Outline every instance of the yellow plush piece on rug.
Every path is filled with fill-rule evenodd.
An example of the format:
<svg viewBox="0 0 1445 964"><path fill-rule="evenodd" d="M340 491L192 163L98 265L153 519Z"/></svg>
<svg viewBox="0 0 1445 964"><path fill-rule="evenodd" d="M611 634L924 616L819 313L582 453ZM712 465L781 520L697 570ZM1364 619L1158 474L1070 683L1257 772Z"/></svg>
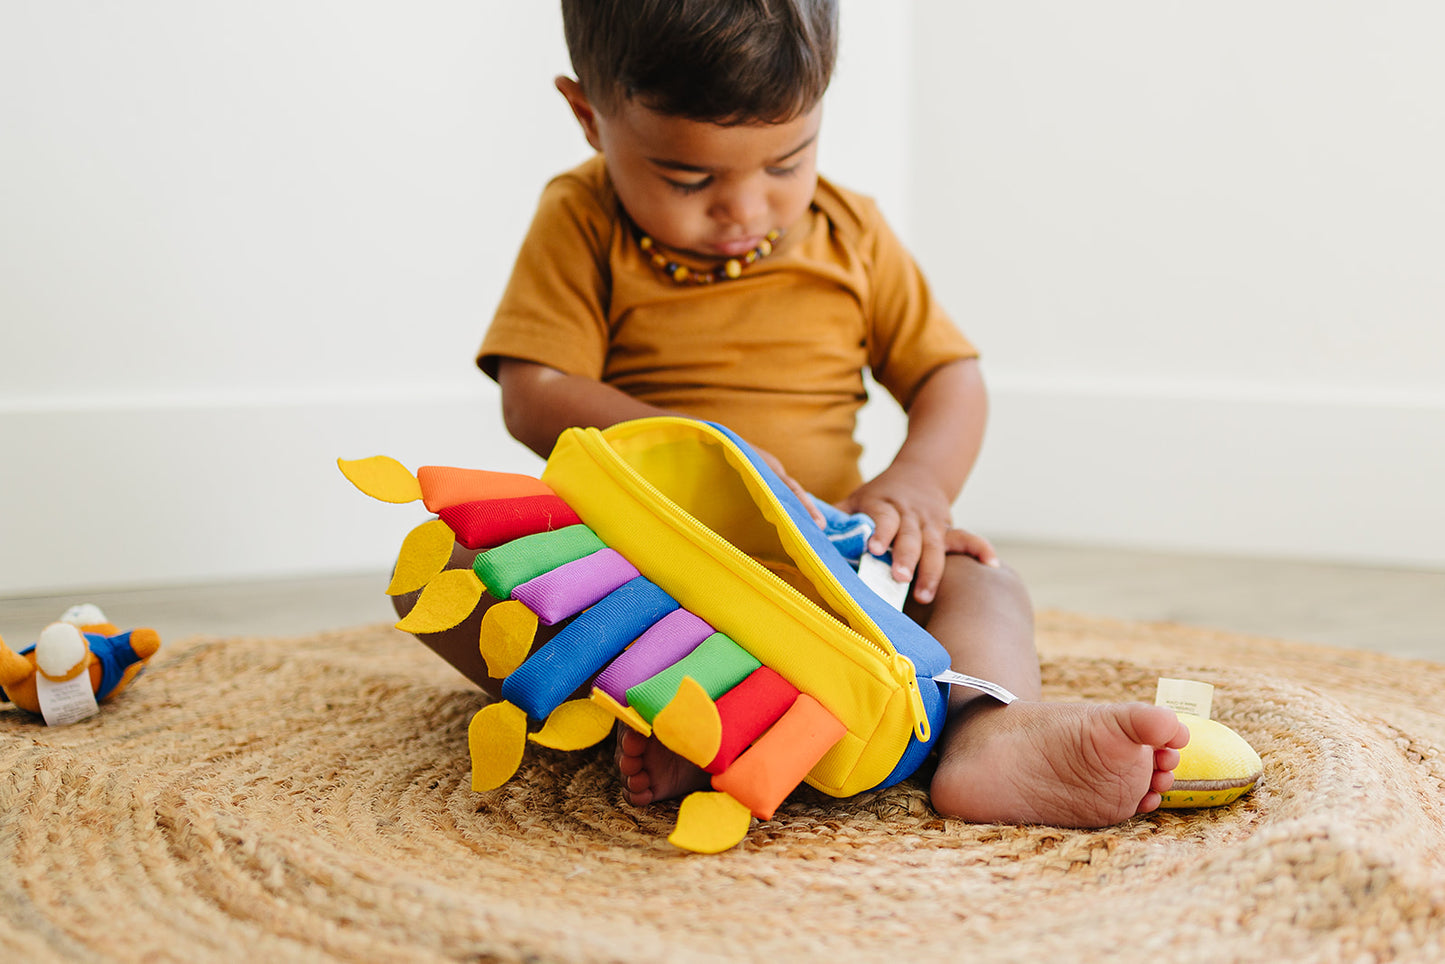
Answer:
<svg viewBox="0 0 1445 964"><path fill-rule="evenodd" d="M408 503L422 498L421 487L414 475L403 465L395 459L382 455L356 460L337 459L338 466L345 477L364 493L380 501L398 504Z"/></svg>
<svg viewBox="0 0 1445 964"><path fill-rule="evenodd" d="M746 835L751 823L752 815L749 808L725 793L702 791L688 795L680 805L676 827L667 840L677 847L697 853L714 854L727 850L739 843Z"/></svg>
<svg viewBox="0 0 1445 964"><path fill-rule="evenodd" d="M519 767L525 751L527 731L527 714L521 709L507 701L486 706L475 714L468 727L468 741L472 767L472 790L480 792L498 788L513 776Z"/></svg>
<svg viewBox="0 0 1445 964"><path fill-rule="evenodd" d="M529 739L539 745L559 750L577 750L595 745L610 733L614 722L613 717L606 709L589 699L578 699L563 703L549 715L540 731L530 735Z"/></svg>
<svg viewBox="0 0 1445 964"><path fill-rule="evenodd" d="M1232 802L1251 790L1262 776L1263 766L1261 757L1238 733L1223 724L1188 713L1180 713L1179 718L1190 730L1189 744L1180 751L1181 761L1174 771L1175 781L1170 790L1162 795L1161 808L1176 809L1221 806Z"/></svg>
<svg viewBox="0 0 1445 964"><path fill-rule="evenodd" d="M445 522L438 519L421 524L411 531L404 540L397 559L392 580L385 592L389 595L396 596L420 590L445 569L454 545L454 534Z"/></svg>

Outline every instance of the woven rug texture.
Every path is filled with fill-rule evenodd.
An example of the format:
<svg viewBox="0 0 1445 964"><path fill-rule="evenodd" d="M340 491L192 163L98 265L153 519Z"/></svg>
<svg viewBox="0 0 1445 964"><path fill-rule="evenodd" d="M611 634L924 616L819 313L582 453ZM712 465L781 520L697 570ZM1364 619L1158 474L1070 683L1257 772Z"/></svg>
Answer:
<svg viewBox="0 0 1445 964"><path fill-rule="evenodd" d="M135 686L93 719L51 729L0 703L0 943L5 961L622 961L791 960L1308 961L1445 960L1445 722L1445 665L1193 629L1044 613L1038 626L1047 697L1063 700L1150 700L1161 674L1215 683L1214 717L1238 730L1264 757L1265 777L1253 793L1225 809L1153 813L1101 832L941 820L928 806L925 773L897 787L839 801L804 788L733 850L713 857L680 852L667 843L677 804L638 809L623 803L608 744L576 754L529 748L521 772L500 790L470 791L466 725L486 698L423 646L384 625L300 639L203 638L167 645Z"/></svg>

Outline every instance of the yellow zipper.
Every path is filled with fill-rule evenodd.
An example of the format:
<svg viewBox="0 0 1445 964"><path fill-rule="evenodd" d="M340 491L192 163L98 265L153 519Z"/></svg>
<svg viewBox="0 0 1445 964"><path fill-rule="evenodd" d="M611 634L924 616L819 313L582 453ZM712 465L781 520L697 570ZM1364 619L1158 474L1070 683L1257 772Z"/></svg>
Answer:
<svg viewBox="0 0 1445 964"><path fill-rule="evenodd" d="M687 514L615 451L601 430L590 428L582 432L585 449L598 465L649 496L647 503L666 509L675 526L696 535L736 566L769 584L795 611L811 612L818 607L814 602L718 534ZM855 642L880 659L891 676L903 687L908 698L914 734L922 743L931 739L931 726L918 685L916 669L910 659L897 651L872 619L850 594L842 592L846 608L861 624L871 628L881 642L863 635L846 622L837 621L836 625L844 638ZM781 520L789 527L791 537L807 545L778 498L746 456L738 452L739 471L746 472L753 483L749 488L768 501L776 519ZM732 445L731 440L708 425L690 419L659 417L648 420L654 423L668 421L683 424L693 430L703 430L721 444Z"/></svg>

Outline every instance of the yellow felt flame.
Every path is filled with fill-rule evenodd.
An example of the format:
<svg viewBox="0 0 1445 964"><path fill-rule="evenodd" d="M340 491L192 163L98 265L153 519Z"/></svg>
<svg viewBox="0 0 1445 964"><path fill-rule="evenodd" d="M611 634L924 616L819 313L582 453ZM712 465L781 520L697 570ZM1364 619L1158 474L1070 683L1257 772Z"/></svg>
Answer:
<svg viewBox="0 0 1445 964"><path fill-rule="evenodd" d="M421 589L444 569L450 558L455 539L451 529L441 519L435 519L418 526L407 535L402 544L394 570L392 580L385 592L389 595L401 595Z"/></svg>
<svg viewBox="0 0 1445 964"><path fill-rule="evenodd" d="M422 591L413 608L395 627L401 630L415 634L437 633L453 628L463 621L473 612L480 601L483 591L481 583L470 569L445 570L431 580Z"/></svg>
<svg viewBox="0 0 1445 964"><path fill-rule="evenodd" d="M420 486L414 475L399 462L387 456L380 455L358 460L337 459L338 466L344 475L362 492L378 500L391 503L407 503L421 499L422 495Z"/></svg>
<svg viewBox="0 0 1445 964"><path fill-rule="evenodd" d="M538 618L527 606L517 600L507 600L494 604L484 613L479 634L479 650L486 662L489 676L495 679L503 679L512 673L528 656L536 633Z"/></svg>
<svg viewBox="0 0 1445 964"><path fill-rule="evenodd" d="M681 803L675 828L668 841L681 849L706 854L718 853L733 847L745 837L751 824L752 815L747 807L724 792L700 791L688 795Z"/></svg>
<svg viewBox="0 0 1445 964"><path fill-rule="evenodd" d="M527 717L525 711L507 701L488 705L474 715L468 727L468 742L472 766L472 790L480 792L498 788L514 775L520 765L525 750Z"/></svg>
<svg viewBox="0 0 1445 964"><path fill-rule="evenodd" d="M652 736L652 727L635 708L621 704L605 691L599 688L593 687L590 700L602 707L616 719L645 736Z"/></svg>
<svg viewBox="0 0 1445 964"><path fill-rule="evenodd" d="M559 750L576 750L595 745L607 736L613 725L613 718L607 710L588 699L577 699L562 703L548 717L542 729L528 738L540 745Z"/></svg>
<svg viewBox="0 0 1445 964"><path fill-rule="evenodd" d="M700 767L705 766L715 758L719 750L722 732L720 718L716 705L697 681L685 675L675 696L655 717L652 724L654 735L669 749Z"/></svg>

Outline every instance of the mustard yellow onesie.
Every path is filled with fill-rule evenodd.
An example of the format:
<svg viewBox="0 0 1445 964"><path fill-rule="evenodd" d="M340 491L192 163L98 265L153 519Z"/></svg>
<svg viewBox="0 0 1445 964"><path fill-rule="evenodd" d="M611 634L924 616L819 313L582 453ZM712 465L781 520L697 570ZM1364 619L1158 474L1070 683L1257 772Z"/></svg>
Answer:
<svg viewBox="0 0 1445 964"><path fill-rule="evenodd" d="M740 278L703 285L679 284L651 263L639 246L640 234L618 203L600 154L548 183L476 362L495 378L500 357L513 357L599 380L653 405L726 425L751 443L774 454L805 488L828 501L838 501L860 486L860 446L853 438L857 413L865 400L865 368L906 408L926 376L942 365L977 353L938 305L916 264L888 227L873 201L820 179L811 208L766 257L747 267Z"/></svg>

